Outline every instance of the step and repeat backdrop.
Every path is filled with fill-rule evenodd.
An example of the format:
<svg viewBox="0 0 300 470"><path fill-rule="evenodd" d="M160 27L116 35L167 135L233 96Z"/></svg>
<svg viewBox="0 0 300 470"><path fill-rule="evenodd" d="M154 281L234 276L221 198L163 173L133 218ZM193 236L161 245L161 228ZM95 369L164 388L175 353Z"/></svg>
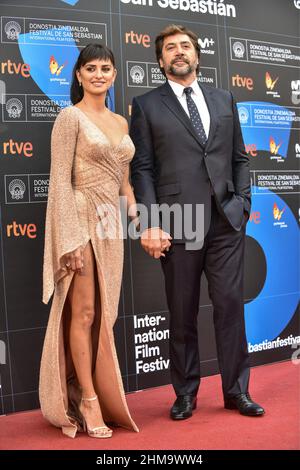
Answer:
<svg viewBox="0 0 300 470"><path fill-rule="evenodd" d="M169 23L183 24L198 35L201 48L201 70L198 82L231 90L237 101L245 145L251 164L253 203L247 234L245 273L245 311L248 345L253 365L299 357L300 346L299 319L299 241L300 83L299 0L145 0L1 0L0 87L1 114L0 127L0 414L38 407L38 381L41 352L50 307L41 303L44 227L49 179L51 130L55 119L61 109L70 104L69 94L72 68L81 49L90 42L99 42L112 48L116 57L118 73L111 104L116 111L130 120L132 98L164 83L164 79L155 60L154 38ZM142 251L139 242L126 239L125 244L124 275L115 335L125 390L129 392L169 383L168 332L169 313L167 309L160 263L150 258ZM201 288L201 302L199 306L199 343L203 376L218 373L211 306L204 277Z"/></svg>

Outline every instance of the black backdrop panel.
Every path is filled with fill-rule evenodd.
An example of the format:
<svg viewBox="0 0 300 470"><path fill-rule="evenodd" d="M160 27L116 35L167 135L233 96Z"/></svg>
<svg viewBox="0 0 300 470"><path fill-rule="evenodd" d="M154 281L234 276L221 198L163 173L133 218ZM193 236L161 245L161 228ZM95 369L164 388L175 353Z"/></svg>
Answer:
<svg viewBox="0 0 300 470"><path fill-rule="evenodd" d="M41 298L45 212L49 179L51 129L61 106L69 105L70 73L80 49L90 42L104 42L114 50L118 72L114 94L116 111L130 120L132 99L165 82L156 63L154 44L155 36L169 23L180 23L196 32L201 49L201 69L198 82L231 90L237 101L245 144L250 159L253 197L253 207L248 226L245 259L245 314L249 349L253 366L290 358L295 350L293 343L300 342L298 301L299 297L299 167L300 149L299 126L300 102L299 98L300 82L299 2L291 0L230 0L226 1L155 0L53 0L50 7L46 0L2 0L0 5L1 27L0 60L0 212L1 216L0 265L0 414L38 407L38 383L40 359L50 306L42 305ZM117 349L125 390L129 392L169 383L168 330L169 318L160 263L149 258L136 240L126 239L123 278L118 319L114 329ZM207 281L203 276L199 308L199 344L202 376L218 373L213 321L213 310L207 288ZM64 68L58 80L54 80L48 65L51 55ZM62 31L71 26L73 32L64 39Z"/></svg>

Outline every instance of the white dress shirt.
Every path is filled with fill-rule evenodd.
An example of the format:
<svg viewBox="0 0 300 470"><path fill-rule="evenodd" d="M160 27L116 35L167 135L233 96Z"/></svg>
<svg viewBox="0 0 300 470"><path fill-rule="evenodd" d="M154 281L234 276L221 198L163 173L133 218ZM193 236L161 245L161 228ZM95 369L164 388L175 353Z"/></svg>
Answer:
<svg viewBox="0 0 300 470"><path fill-rule="evenodd" d="M202 121L206 136L208 138L210 126L210 116L208 108L201 89L198 84L197 79L189 86L193 89L191 96L194 101L196 105ZM189 113L187 105L186 95L184 91L185 86L170 80L168 82L183 108L189 117Z"/></svg>

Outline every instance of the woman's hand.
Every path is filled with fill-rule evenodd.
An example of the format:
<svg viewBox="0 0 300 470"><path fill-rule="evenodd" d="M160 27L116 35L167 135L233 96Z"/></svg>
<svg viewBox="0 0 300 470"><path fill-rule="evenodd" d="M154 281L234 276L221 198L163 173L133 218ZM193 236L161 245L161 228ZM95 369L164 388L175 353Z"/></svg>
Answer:
<svg viewBox="0 0 300 470"><path fill-rule="evenodd" d="M83 249L84 248L80 247L75 250L65 255L64 258L63 262L67 270L71 270L73 271L81 274L84 266L83 263Z"/></svg>

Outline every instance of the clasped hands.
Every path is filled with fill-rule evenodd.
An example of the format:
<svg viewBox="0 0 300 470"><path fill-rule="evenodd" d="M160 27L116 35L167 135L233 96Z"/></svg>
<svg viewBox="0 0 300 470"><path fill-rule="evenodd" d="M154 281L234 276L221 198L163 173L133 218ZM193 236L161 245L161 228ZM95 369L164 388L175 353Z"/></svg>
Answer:
<svg viewBox="0 0 300 470"><path fill-rule="evenodd" d="M164 251L168 251L171 245L171 241L172 237L168 233L164 232L161 228L157 227L158 228L151 228L147 229L142 233L141 238L141 243L143 248L148 254L158 260L161 257L165 257ZM83 260L83 247L80 247L65 255L62 261L62 269L66 270L70 270L78 273L79 274L83 274L83 269L84 265Z"/></svg>
<svg viewBox="0 0 300 470"><path fill-rule="evenodd" d="M143 248L148 254L158 260L161 257L165 257L164 251L168 251L171 245L171 241L172 237L168 233L164 232L161 228L157 227L153 228L149 228L144 231L141 236L141 244Z"/></svg>

